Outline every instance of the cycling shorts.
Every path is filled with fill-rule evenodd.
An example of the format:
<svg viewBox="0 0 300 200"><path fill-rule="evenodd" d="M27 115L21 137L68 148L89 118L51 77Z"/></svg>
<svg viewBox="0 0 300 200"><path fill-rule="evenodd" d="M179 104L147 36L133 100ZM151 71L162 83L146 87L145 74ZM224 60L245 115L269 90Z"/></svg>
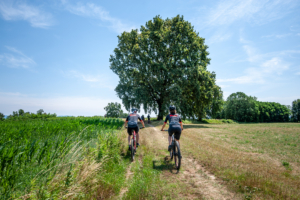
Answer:
<svg viewBox="0 0 300 200"><path fill-rule="evenodd" d="M168 129L169 136L173 136L172 135L174 132L174 136L176 140L179 140L181 135L181 130L182 132L181 127L173 127Z"/></svg>
<svg viewBox="0 0 300 200"><path fill-rule="evenodd" d="M134 129L137 134L139 131L139 127L137 126L135 127L128 127L127 130L128 134L131 135L132 135L132 132Z"/></svg>

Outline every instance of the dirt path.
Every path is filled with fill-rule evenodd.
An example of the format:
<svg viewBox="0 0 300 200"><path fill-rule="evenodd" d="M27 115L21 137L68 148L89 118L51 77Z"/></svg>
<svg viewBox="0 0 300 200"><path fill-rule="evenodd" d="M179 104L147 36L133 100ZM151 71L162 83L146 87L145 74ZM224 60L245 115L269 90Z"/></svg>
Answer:
<svg viewBox="0 0 300 200"><path fill-rule="evenodd" d="M170 170L165 170L161 177L172 182L174 178L182 184L184 184L188 191L187 194L181 194L184 195L178 198L197 199L230 199L240 199L239 197L227 190L220 180L217 180L215 176L207 171L203 166L194 159L185 154L183 149L182 167L179 173L175 174ZM149 141L145 141L150 145L154 146L154 141L158 151L161 150L167 149L168 145L167 136L167 132L158 131L160 130L149 124L151 137L142 137Z"/></svg>
<svg viewBox="0 0 300 200"><path fill-rule="evenodd" d="M132 164L131 166L131 163L127 169L126 174L126 182L128 182L128 181L133 174L131 171ZM119 197L116 199L122 199L124 195L128 190L128 187L124 187L126 188L122 188L120 192ZM126 185L128 185L127 183Z"/></svg>

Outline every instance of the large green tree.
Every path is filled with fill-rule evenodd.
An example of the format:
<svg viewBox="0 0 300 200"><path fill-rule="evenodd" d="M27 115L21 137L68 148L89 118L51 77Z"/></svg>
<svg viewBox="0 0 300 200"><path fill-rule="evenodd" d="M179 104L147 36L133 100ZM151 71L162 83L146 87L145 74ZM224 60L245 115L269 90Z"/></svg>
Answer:
<svg viewBox="0 0 300 200"><path fill-rule="evenodd" d="M43 109L39 109L37 112L38 115L42 115L44 111Z"/></svg>
<svg viewBox="0 0 300 200"><path fill-rule="evenodd" d="M300 99L296 99L298 100L294 100L292 103L292 121L297 122L299 122L300 120Z"/></svg>
<svg viewBox="0 0 300 200"><path fill-rule="evenodd" d="M25 113L26 112L22 109L19 109L18 112L19 116L23 116Z"/></svg>
<svg viewBox="0 0 300 200"><path fill-rule="evenodd" d="M171 19L164 20L160 16L156 16L151 20L147 22L145 26L141 26L140 31L136 30L129 32L123 32L118 38L118 47L114 49L114 54L110 58L110 67L120 78L119 83L115 90L128 111L132 107L139 107L143 104L145 112L158 112L158 119L162 119L163 115L167 112L168 105L172 103L179 107L179 112L185 116L195 116L200 119L205 115L204 109L213 102L217 103L222 95L220 88L215 83L215 74L208 72L206 68L210 61L207 50L208 46L204 44L204 38L200 37L189 22L185 21L182 16L177 16Z"/></svg>
<svg viewBox="0 0 300 200"><path fill-rule="evenodd" d="M278 103L272 102L259 102L256 97L248 96L242 92L237 92L231 94L224 103L222 110L216 114L216 118L227 118L242 122L288 122L290 117L291 112L288 106L282 105Z"/></svg>
<svg viewBox="0 0 300 200"><path fill-rule="evenodd" d="M241 92L235 92L237 93L232 93L227 99L225 114L227 118L243 122L257 122L259 118L259 108L257 104L257 98L255 97L247 96L245 93Z"/></svg>
<svg viewBox="0 0 300 200"><path fill-rule="evenodd" d="M103 108L105 109L107 113L106 114L107 117L119 117L123 112L121 108L121 104L116 102L115 103L111 102L112 103L107 103L109 104L105 107Z"/></svg>
<svg viewBox="0 0 300 200"><path fill-rule="evenodd" d="M5 118L4 114L0 112L0 121L3 121Z"/></svg>

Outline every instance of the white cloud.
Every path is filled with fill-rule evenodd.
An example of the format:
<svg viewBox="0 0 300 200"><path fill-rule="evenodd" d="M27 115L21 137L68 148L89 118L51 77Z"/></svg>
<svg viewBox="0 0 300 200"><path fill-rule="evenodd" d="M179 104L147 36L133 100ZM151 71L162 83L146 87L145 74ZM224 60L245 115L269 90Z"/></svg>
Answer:
<svg viewBox="0 0 300 200"><path fill-rule="evenodd" d="M5 1L1 1L0 4L0 12L5 20L23 20L27 21L32 25L30 26L41 28L47 28L53 25L53 22L51 14L45 12L36 7L28 5L23 2Z"/></svg>
<svg viewBox="0 0 300 200"><path fill-rule="evenodd" d="M300 71L296 73L296 75L300 75Z"/></svg>
<svg viewBox="0 0 300 200"><path fill-rule="evenodd" d="M259 67L257 67L247 68L245 71L245 75L236 78L224 79L217 79L217 82L220 83L230 82L240 84L262 84L266 83L266 79L269 77L272 77L277 75L281 75L284 71L289 69L289 64L288 64L283 61L278 57L274 57L261 63Z"/></svg>
<svg viewBox="0 0 300 200"><path fill-rule="evenodd" d="M290 31L295 32L299 32L300 30L300 25L292 25L294 26L290 26Z"/></svg>
<svg viewBox="0 0 300 200"><path fill-rule="evenodd" d="M87 82L99 82L104 79L102 78L104 77L102 77L98 75L94 76L96 75L83 74L73 70L72 71L71 69L70 74L73 76Z"/></svg>
<svg viewBox="0 0 300 200"><path fill-rule="evenodd" d="M284 17L290 10L290 9L295 3L290 0L242 0L244 1L237 0L233 0L227 1L223 0L214 8L212 8L208 16L208 20L207 25L227 25L231 24L236 21L243 19L249 21L253 23L261 24L269 22Z"/></svg>
<svg viewBox="0 0 300 200"><path fill-rule="evenodd" d="M279 75L283 73L282 72L288 69L289 67L289 65L285 63L280 59L276 57L274 58L272 58L272 59L265 62L261 65L261 68L264 73L269 73L267 74L275 73Z"/></svg>
<svg viewBox="0 0 300 200"><path fill-rule="evenodd" d="M208 39L207 44L209 44L210 46L210 44L222 42L227 40L230 39L231 35L232 37L232 34L223 32L219 33L221 32L218 32L212 36Z"/></svg>
<svg viewBox="0 0 300 200"><path fill-rule="evenodd" d="M62 72L65 76L79 79L79 80L91 83L91 86L94 87L107 88L112 90L115 89L115 86L108 84L109 80L109 79L106 75L100 74L88 74L84 73L74 70L69 70L71 71L63 72Z"/></svg>
<svg viewBox="0 0 300 200"><path fill-rule="evenodd" d="M288 34L274 34L270 35L262 36L262 38L273 38L280 39L293 35L290 33L286 33Z"/></svg>
<svg viewBox="0 0 300 200"><path fill-rule="evenodd" d="M254 48L250 45L244 45L243 48L247 55L247 60L250 62L255 62L259 60L260 58L261 60L261 55L260 55L256 53L256 49Z"/></svg>
<svg viewBox="0 0 300 200"><path fill-rule="evenodd" d="M83 4L84 3L78 3L74 5L70 4L65 0L61 0L67 10L72 13L76 15L93 18L101 20L104 24L118 33L125 31L129 31L135 28L134 26L131 26L124 23L119 19L114 17L110 16L109 12L104 9L103 7L95 5L96 4L91 3L87 3Z"/></svg>
<svg viewBox="0 0 300 200"><path fill-rule="evenodd" d="M4 114L8 115L17 110L23 108L27 113L27 111L35 113L37 110L42 109L46 112L55 113L59 115L72 115L76 116L80 115L89 116L100 115L104 115L105 113L104 107L111 102L116 102L121 103L121 100L117 98L115 99L106 99L94 97L86 97L78 96L66 97L62 96L56 97L40 97L28 95L17 93L0 93L0 103L1 101L0 109Z"/></svg>
<svg viewBox="0 0 300 200"><path fill-rule="evenodd" d="M235 78L223 79L217 79L217 83L221 83L230 82L240 84L250 84L252 83L261 84L265 82L263 78L263 75L258 69L254 68L249 68L245 70L246 75Z"/></svg>
<svg viewBox="0 0 300 200"><path fill-rule="evenodd" d="M0 65L3 65L12 68L23 68L27 69L32 67L37 64L35 62L35 61L24 54L20 51L12 47L7 47L9 46L5 47L11 52L9 53L0 54Z"/></svg>

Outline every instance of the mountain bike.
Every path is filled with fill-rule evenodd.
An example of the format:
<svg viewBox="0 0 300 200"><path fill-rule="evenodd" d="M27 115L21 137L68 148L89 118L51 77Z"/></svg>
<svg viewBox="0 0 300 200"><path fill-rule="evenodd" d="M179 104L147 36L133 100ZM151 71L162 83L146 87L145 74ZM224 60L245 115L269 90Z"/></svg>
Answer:
<svg viewBox="0 0 300 200"><path fill-rule="evenodd" d="M170 158L172 162L174 156L174 158L175 166L178 171L179 171L181 164L181 158L182 158L180 149L179 142L175 140L174 136L174 132L172 135L171 149L170 154ZM169 130L165 130L163 131L167 131Z"/></svg>
<svg viewBox="0 0 300 200"><path fill-rule="evenodd" d="M134 161L134 157L136 152L136 142L137 144L136 139L136 134L135 130L132 130L132 134L131 145L131 158L132 162ZM142 129L145 127L141 127L138 129Z"/></svg>

